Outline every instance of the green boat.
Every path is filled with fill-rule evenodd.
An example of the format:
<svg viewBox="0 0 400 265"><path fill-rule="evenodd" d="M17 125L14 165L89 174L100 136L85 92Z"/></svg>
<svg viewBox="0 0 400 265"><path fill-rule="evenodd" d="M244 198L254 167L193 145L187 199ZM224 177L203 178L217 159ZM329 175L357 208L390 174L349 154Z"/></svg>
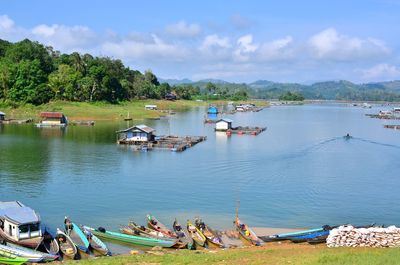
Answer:
<svg viewBox="0 0 400 265"><path fill-rule="evenodd" d="M122 242L127 243L138 245L149 246L153 247L154 246L159 246L167 248L171 247L177 243L177 240L170 240L153 238L136 236L132 235L124 234L116 232L108 231L107 231L103 228L96 229L86 226L83 227L88 230L97 236L106 239L114 240Z"/></svg>
<svg viewBox="0 0 400 265"><path fill-rule="evenodd" d="M28 260L27 258L23 258L15 255L11 255L12 254L8 255L0 255L0 264L15 265L20 265L24 264L28 262Z"/></svg>

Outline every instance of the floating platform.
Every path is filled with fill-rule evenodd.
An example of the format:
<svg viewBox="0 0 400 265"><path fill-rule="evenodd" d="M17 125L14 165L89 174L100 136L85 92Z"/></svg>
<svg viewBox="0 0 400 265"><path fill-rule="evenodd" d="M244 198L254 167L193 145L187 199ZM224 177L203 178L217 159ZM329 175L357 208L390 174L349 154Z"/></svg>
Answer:
<svg viewBox="0 0 400 265"><path fill-rule="evenodd" d="M155 137L154 141L134 141L122 139L118 140L117 144L121 144L135 146L135 149L144 151L160 149L158 150L167 150L175 152L181 152L197 144L206 140L208 138L205 136L187 136L183 137L168 135L170 136L161 136Z"/></svg>
<svg viewBox="0 0 400 265"><path fill-rule="evenodd" d="M371 114L365 114L365 115L370 117L371 118L386 119L400 120L400 116L398 115L387 115Z"/></svg>
<svg viewBox="0 0 400 265"><path fill-rule="evenodd" d="M384 128L395 129L396 130L400 130L400 125L384 125Z"/></svg>
<svg viewBox="0 0 400 265"><path fill-rule="evenodd" d="M239 127L234 127L230 129L215 129L216 132L226 132L227 135L236 134L241 135L245 135L245 134L249 135L253 135L255 136L261 133L267 129L266 127L253 127L245 126L247 127L237 126Z"/></svg>
<svg viewBox="0 0 400 265"><path fill-rule="evenodd" d="M0 124L25 124L33 122L33 119L29 119L31 118L27 119L12 119L2 120L1 119Z"/></svg>
<svg viewBox="0 0 400 265"><path fill-rule="evenodd" d="M68 122L69 125L78 126L93 126L95 125L95 121L74 121L76 120Z"/></svg>

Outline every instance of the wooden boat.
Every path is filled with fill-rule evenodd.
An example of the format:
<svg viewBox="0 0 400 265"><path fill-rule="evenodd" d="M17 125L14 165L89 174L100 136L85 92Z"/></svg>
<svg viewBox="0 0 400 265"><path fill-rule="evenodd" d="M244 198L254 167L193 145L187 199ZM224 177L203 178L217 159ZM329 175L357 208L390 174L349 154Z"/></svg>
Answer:
<svg viewBox="0 0 400 265"><path fill-rule="evenodd" d="M95 229L87 226L83 226L86 227L84 228L90 231L97 236L103 238L137 245L150 246L156 246L167 247L165 248L171 247L176 244L176 240L162 239L153 238L130 235L116 232L108 231L103 228Z"/></svg>
<svg viewBox="0 0 400 265"><path fill-rule="evenodd" d="M15 255L4 255L0 254L0 264L15 265L21 265L27 263L29 260L26 258L19 257Z"/></svg>
<svg viewBox="0 0 400 265"><path fill-rule="evenodd" d="M60 252L62 253L64 260L65 258L74 259L77 255L78 251L75 245L70 237L60 229L57 229L56 238L59 244L60 250Z"/></svg>
<svg viewBox="0 0 400 265"><path fill-rule="evenodd" d="M234 224L236 229L239 233L240 238L245 244L250 245L254 245L258 246L262 245L262 241L258 238L254 231L246 224L241 222L237 215L234 222Z"/></svg>
<svg viewBox="0 0 400 265"><path fill-rule="evenodd" d="M186 228L181 226L177 220L176 218L173 224L173 226L174 232L176 233L179 240L180 241L184 243L186 243L186 247L189 249L193 249L194 247L194 243L193 239L190 235Z"/></svg>
<svg viewBox="0 0 400 265"><path fill-rule="evenodd" d="M261 236L260 239L261 239L265 242L279 241L286 240L291 240L289 239L298 236L300 236L308 234L315 233L323 232L325 225L324 227L312 229L305 230L287 233L278 234L267 236Z"/></svg>
<svg viewBox="0 0 400 265"><path fill-rule="evenodd" d="M292 241L294 243L299 243L308 242L309 239L311 241L316 238L321 238L325 237L325 239L327 238L329 234L329 230L326 231L318 232L301 235L292 237L288 237L288 240Z"/></svg>
<svg viewBox="0 0 400 265"><path fill-rule="evenodd" d="M48 262L56 260L59 258L58 254L55 255L42 252L38 251L15 244L11 243L7 243L7 245L1 245L0 248L3 251L7 251L12 254L16 255L20 257L26 258L31 262Z"/></svg>
<svg viewBox="0 0 400 265"><path fill-rule="evenodd" d="M168 229L165 225L160 222L153 216L149 214L147 215L148 223L148 227L155 230L160 232L168 236L173 238L177 238L177 237L176 233Z"/></svg>
<svg viewBox="0 0 400 265"><path fill-rule="evenodd" d="M197 227L190 222L190 220L188 220L187 223L187 229L190 236L193 239L194 243L195 249L201 249L205 247L206 239L206 238Z"/></svg>
<svg viewBox="0 0 400 265"><path fill-rule="evenodd" d="M103 242L95 235L89 230L87 229L83 226L81 226L81 229L84 233L88 239L93 253L94 254L97 256L99 255L102 256L111 256L111 253L106 244Z"/></svg>
<svg viewBox="0 0 400 265"><path fill-rule="evenodd" d="M54 236L45 228L44 230L44 234L42 244L47 253L55 255L58 255L60 250L58 242Z"/></svg>
<svg viewBox="0 0 400 265"><path fill-rule="evenodd" d="M14 243L23 246L35 249L40 245L43 239L41 228L41 221L40 217L37 212L18 201L12 201L4 202L0 201L0 238L4 238L8 242Z"/></svg>
<svg viewBox="0 0 400 265"><path fill-rule="evenodd" d="M206 243L207 247L212 248L224 248L224 244L220 236L218 236L216 232L215 232L211 229L200 219L196 219L195 222L196 227L197 227L206 238L207 239Z"/></svg>
<svg viewBox="0 0 400 265"><path fill-rule="evenodd" d="M79 226L72 222L67 218L65 218L65 232L70 238L77 248L79 252L79 253L84 255L89 254L89 248L90 244L86 236L83 232L79 227Z"/></svg>
<svg viewBox="0 0 400 265"><path fill-rule="evenodd" d="M131 221L130 223L129 221L127 233L129 234L136 235L144 236L148 237L163 238L171 239L172 238L158 231L144 226L140 226L135 223L136 222ZM132 233L128 230L130 230L134 233Z"/></svg>

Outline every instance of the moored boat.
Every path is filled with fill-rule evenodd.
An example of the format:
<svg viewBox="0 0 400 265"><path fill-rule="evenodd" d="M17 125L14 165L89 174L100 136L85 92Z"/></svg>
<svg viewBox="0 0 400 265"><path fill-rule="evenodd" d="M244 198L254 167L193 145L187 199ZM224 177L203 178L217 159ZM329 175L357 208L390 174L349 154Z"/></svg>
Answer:
<svg viewBox="0 0 400 265"><path fill-rule="evenodd" d="M177 237L176 233L172 231L169 229L152 215L148 214L147 217L148 223L148 227L155 230L160 232L170 237L175 238Z"/></svg>
<svg viewBox="0 0 400 265"><path fill-rule="evenodd" d="M89 254L89 248L90 244L86 236L80 228L79 226L74 223L66 217L64 221L65 227L65 232L70 238L77 248L80 254L85 255Z"/></svg>
<svg viewBox="0 0 400 265"><path fill-rule="evenodd" d="M80 227L88 239L90 246L92 250L93 254L103 256L111 256L111 253L106 244L103 242L95 235L89 230L87 229L83 226Z"/></svg>
<svg viewBox="0 0 400 265"><path fill-rule="evenodd" d="M57 229L56 238L56 239L58 242L60 248L60 252L62 253L63 258L75 259L77 256L78 251L75 245L70 237L60 229Z"/></svg>
<svg viewBox="0 0 400 265"><path fill-rule="evenodd" d="M223 242L220 236L207 225L200 219L196 219L195 222L196 227L197 227L206 238L206 243L207 247L212 248L223 248L225 247Z"/></svg>
<svg viewBox="0 0 400 265"><path fill-rule="evenodd" d="M11 243L7 243L6 245L1 245L0 248L1 252L5 251L23 258L27 258L30 262L50 262L58 259L59 258L58 254L50 254L38 251L15 244Z"/></svg>
<svg viewBox="0 0 400 265"><path fill-rule="evenodd" d="M32 209L26 206L18 201L12 201L8 202L0 202L0 237L9 242L17 244L23 246L35 249L39 246L43 239L43 237L40 225L41 221L40 216Z"/></svg>
<svg viewBox="0 0 400 265"><path fill-rule="evenodd" d="M128 225L128 228L134 233L129 232L129 230L126 230L128 234L136 235L152 237L159 238L170 238L170 237L158 231L144 226L140 226L135 223L136 222L130 221Z"/></svg>
<svg viewBox="0 0 400 265"><path fill-rule="evenodd" d="M44 249L48 253L54 255L58 255L60 250L58 242L54 236L46 229L48 228L44 228L44 231L42 245Z"/></svg>
<svg viewBox="0 0 400 265"><path fill-rule="evenodd" d="M187 223L187 230L191 238L193 239L194 243L195 249L201 249L205 247L206 239L206 238L197 227L190 222L190 220L188 220Z"/></svg>
<svg viewBox="0 0 400 265"><path fill-rule="evenodd" d="M119 241L124 243L128 243L137 245L150 246L156 246L167 247L165 248L171 247L176 244L176 240L151 238L149 237L145 237L130 235L116 232L108 231L101 227L97 229L92 228L87 226L83 226L86 227L84 228L90 231L97 236L103 238L111 240Z"/></svg>
<svg viewBox="0 0 400 265"><path fill-rule="evenodd" d="M189 249L191 249L194 247L194 243L193 239L190 235L186 228L181 226L179 222L178 222L176 218L173 224L173 226L174 232L176 233L179 240L180 241L184 243L186 243L186 247Z"/></svg>
<svg viewBox="0 0 400 265"><path fill-rule="evenodd" d="M13 265L20 265L24 264L30 261L26 258L23 258L15 255L11 255L7 254L4 255L0 253L0 264Z"/></svg>
<svg viewBox="0 0 400 265"><path fill-rule="evenodd" d="M254 245L258 246L262 245L262 241L258 238L254 231L246 224L241 222L237 215L234 222L234 225L236 229L239 233L239 236L240 238L243 242L244 243L248 245Z"/></svg>

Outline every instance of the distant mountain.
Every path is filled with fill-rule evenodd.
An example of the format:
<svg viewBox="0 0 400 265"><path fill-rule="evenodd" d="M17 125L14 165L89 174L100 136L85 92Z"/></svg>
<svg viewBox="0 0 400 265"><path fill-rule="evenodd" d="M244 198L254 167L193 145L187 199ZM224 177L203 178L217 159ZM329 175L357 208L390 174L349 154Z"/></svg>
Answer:
<svg viewBox="0 0 400 265"><path fill-rule="evenodd" d="M203 79L196 82L201 83L206 83L221 84L227 84L231 83L220 79Z"/></svg>
<svg viewBox="0 0 400 265"><path fill-rule="evenodd" d="M167 83L172 86L173 85L188 84L193 83L193 81L189 79L185 78L186 79L168 79L158 78L158 81L161 83Z"/></svg>

